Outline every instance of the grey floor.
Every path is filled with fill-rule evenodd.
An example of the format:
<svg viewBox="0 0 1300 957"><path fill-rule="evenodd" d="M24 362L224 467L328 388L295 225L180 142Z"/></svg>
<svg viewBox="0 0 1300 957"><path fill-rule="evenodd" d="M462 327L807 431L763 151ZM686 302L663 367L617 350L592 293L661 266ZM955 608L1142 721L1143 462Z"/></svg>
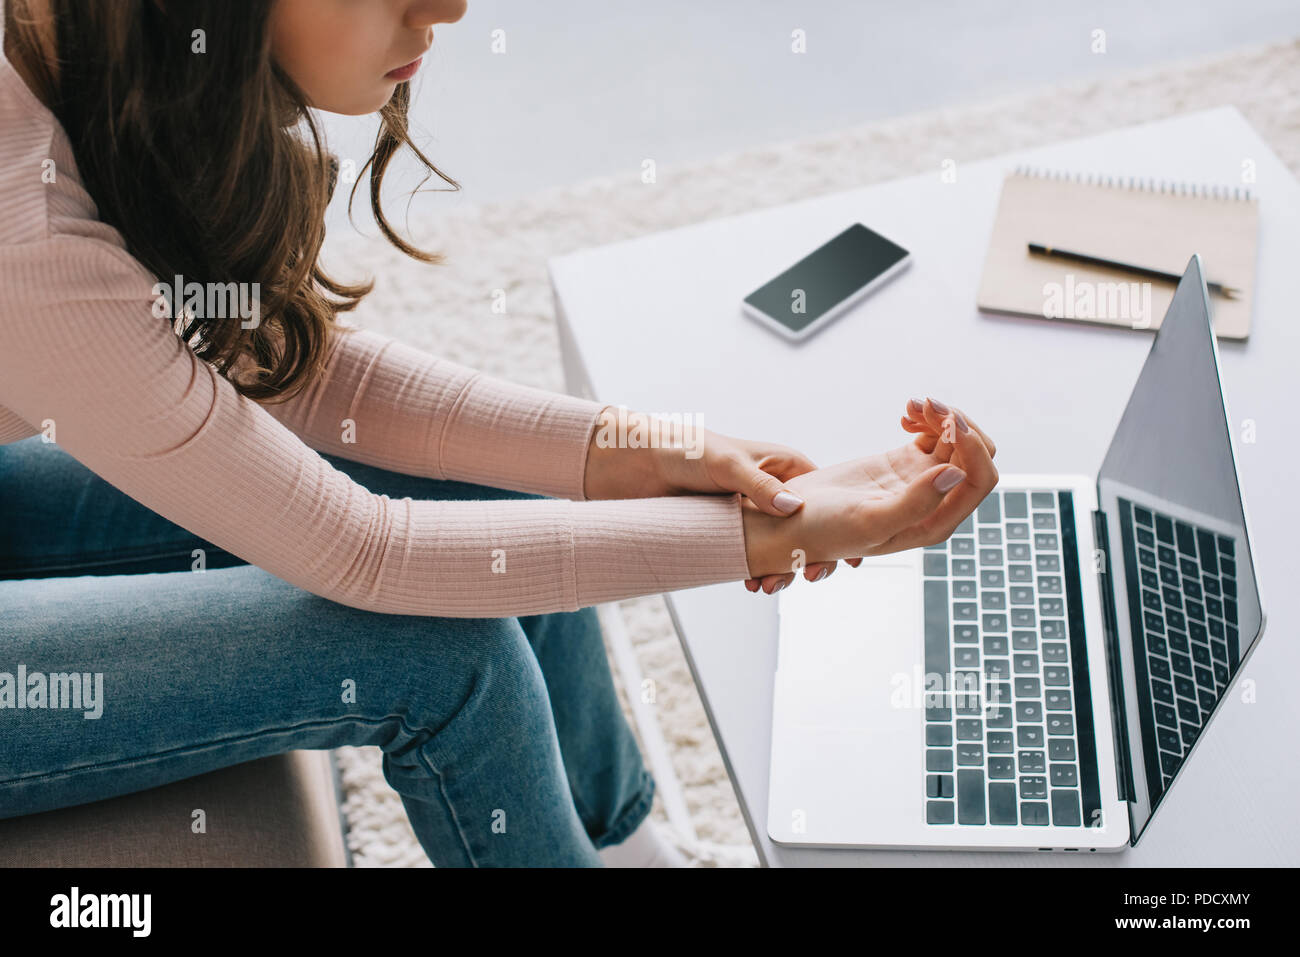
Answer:
<svg viewBox="0 0 1300 957"><path fill-rule="evenodd" d="M435 164L463 186L460 192L423 195L407 208L404 196L416 182L413 165L393 164L391 219L426 217L469 204L497 201L595 176L638 170L644 159L673 164L921 110L948 107L1092 76L1300 36L1299 0L887 0L732 0L564 0L555 4L518 0L471 0L461 21L435 27L435 45L415 82L412 124L418 141ZM324 116L330 149L360 166L374 141L373 119ZM348 230L341 189L327 217L331 230ZM363 185L354 216L363 233L374 234ZM790 52L795 29L806 35L806 53ZM504 31L506 53L492 53L493 31ZM1094 30L1104 30L1105 53L1093 52Z"/></svg>

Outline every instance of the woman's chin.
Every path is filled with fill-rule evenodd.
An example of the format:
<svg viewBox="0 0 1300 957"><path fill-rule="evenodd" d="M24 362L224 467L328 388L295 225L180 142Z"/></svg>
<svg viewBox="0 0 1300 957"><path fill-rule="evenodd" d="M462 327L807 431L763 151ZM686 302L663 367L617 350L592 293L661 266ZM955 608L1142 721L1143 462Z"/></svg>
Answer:
<svg viewBox="0 0 1300 957"><path fill-rule="evenodd" d="M345 99L341 98L328 104L312 103L314 107L328 113L349 116L356 116L372 114L378 112L391 100L398 85L397 81L386 79L375 87L373 92L368 91L366 95L351 96Z"/></svg>

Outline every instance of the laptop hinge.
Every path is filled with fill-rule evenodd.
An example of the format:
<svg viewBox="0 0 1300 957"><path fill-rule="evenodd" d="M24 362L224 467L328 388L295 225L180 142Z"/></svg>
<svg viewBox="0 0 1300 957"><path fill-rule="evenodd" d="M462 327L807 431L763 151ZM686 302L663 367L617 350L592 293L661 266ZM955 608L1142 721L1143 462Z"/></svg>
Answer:
<svg viewBox="0 0 1300 957"><path fill-rule="evenodd" d="M1123 694L1114 589L1112 555L1109 548L1108 529L1105 514L1100 510L1092 510L1094 537L1098 551L1094 558L1094 565L1097 570L1103 609L1103 622L1110 694L1110 706L1115 747L1116 775L1119 800L1128 801L1134 790L1129 777L1130 759L1128 740L1128 727L1123 706Z"/></svg>

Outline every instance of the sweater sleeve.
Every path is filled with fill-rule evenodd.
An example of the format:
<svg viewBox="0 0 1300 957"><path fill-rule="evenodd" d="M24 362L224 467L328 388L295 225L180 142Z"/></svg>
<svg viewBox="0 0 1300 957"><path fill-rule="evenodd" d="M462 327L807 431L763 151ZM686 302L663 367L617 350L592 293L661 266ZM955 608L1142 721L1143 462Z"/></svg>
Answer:
<svg viewBox="0 0 1300 957"><path fill-rule="evenodd" d="M324 372L288 401L263 404L270 413L314 449L405 474L460 481L574 499L584 499L583 480L590 437L604 404L509 382L429 354L373 331L359 329L332 335Z"/></svg>
<svg viewBox="0 0 1300 957"><path fill-rule="evenodd" d="M373 494L333 467L262 406L242 396L151 312L153 278L122 248L98 238L59 236L0 248L0 404L42 429L54 428L54 441L98 475L158 514L292 584L337 602L377 612L462 617L491 617L572 610L606 600L748 578L739 496L691 496L619 501L570 501L563 498L495 501L427 501ZM501 407L500 416L469 417L471 441L448 441L441 425L399 452L371 451L469 477L483 476L469 460L486 422L503 424L508 436L527 429ZM557 492L581 487L581 473L561 453L552 472ZM307 415L306 432L324 437L328 427ZM421 459L431 440L445 458ZM491 461L485 468L493 474L518 474ZM466 388L453 387L463 404ZM380 404L400 402L400 392Z"/></svg>

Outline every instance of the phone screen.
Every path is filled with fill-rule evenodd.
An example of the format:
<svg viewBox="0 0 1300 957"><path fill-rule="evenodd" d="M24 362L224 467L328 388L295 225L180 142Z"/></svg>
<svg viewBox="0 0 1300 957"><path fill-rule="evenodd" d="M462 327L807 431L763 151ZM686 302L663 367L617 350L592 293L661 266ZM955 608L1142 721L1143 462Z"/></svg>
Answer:
<svg viewBox="0 0 1300 957"><path fill-rule="evenodd" d="M906 250L861 224L854 224L745 298L744 302L795 332L801 331L894 266L908 255Z"/></svg>

